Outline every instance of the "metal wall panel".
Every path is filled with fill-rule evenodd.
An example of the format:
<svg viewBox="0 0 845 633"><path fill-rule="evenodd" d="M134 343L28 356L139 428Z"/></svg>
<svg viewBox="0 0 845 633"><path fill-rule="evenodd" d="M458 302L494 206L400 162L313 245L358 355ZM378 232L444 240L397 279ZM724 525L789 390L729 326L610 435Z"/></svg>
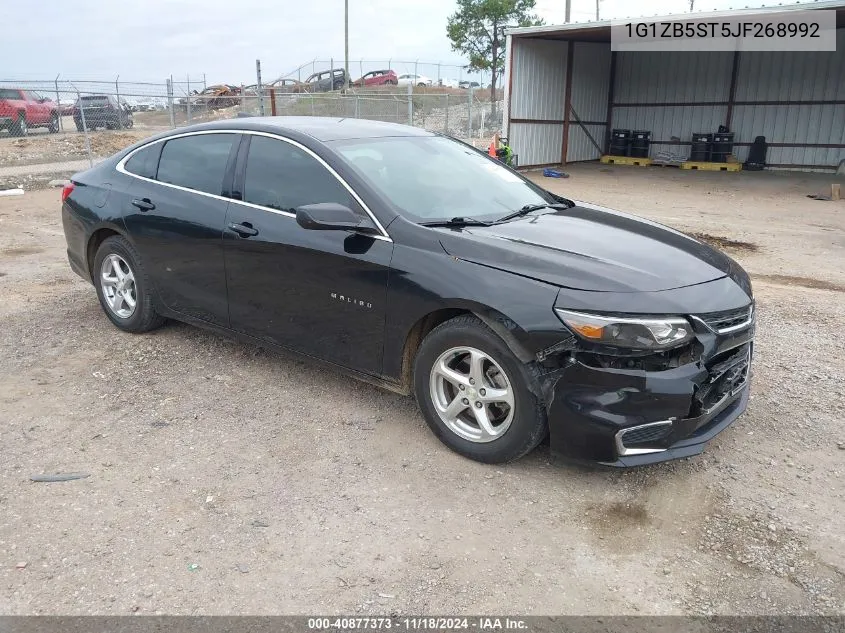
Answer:
<svg viewBox="0 0 845 633"><path fill-rule="evenodd" d="M671 141L674 136L682 142L689 142L693 133L714 132L724 123L727 112L727 106L662 106L660 107L618 107L613 109L612 127L633 130L651 130L651 139L657 141Z"/></svg>
<svg viewBox="0 0 845 633"><path fill-rule="evenodd" d="M797 53L785 52L743 52L740 56L737 80L736 101L794 101L845 100L845 29L837 29L837 50L833 52L814 51Z"/></svg>
<svg viewBox="0 0 845 633"><path fill-rule="evenodd" d="M736 101L845 101L845 29L837 29L837 52L747 52L740 55L737 80ZM735 106L731 126L737 142L752 143L757 136L765 136L769 143L845 144L845 104L828 105L763 105ZM773 164L808 165L828 165L835 168L845 157L845 148L819 148L807 147L787 148L769 147L767 162ZM743 162L748 156L749 147L737 147L734 154Z"/></svg>
<svg viewBox="0 0 845 633"><path fill-rule="evenodd" d="M602 152L597 149L590 140L583 128L576 123L572 123L569 130L567 157L567 163L581 161L596 160L600 158ZM604 148L606 125L586 125L584 126L599 146Z"/></svg>
<svg viewBox="0 0 845 633"><path fill-rule="evenodd" d="M732 126L735 132L735 142L752 143L756 136L765 136L768 143L845 144L845 104L839 105L735 106ZM774 164L823 165L837 166L840 160L845 159L845 148L815 148L811 147L785 148L769 147L767 162ZM744 161L748 153L748 147L737 147L735 152L738 158Z"/></svg>
<svg viewBox="0 0 845 633"><path fill-rule="evenodd" d="M581 120L596 122L607 121L607 113L611 57L610 44L576 42L574 45L571 105Z"/></svg>
<svg viewBox="0 0 845 633"><path fill-rule="evenodd" d="M563 120L568 49L568 42L515 38L513 42L513 69L511 105L509 117L515 119Z"/></svg>
<svg viewBox="0 0 845 633"><path fill-rule="evenodd" d="M510 105L511 85L510 78L514 38L510 35L506 35L505 65L503 81L504 89L504 95L502 111L503 121L503 136L508 137L509 133Z"/></svg>
<svg viewBox="0 0 845 633"><path fill-rule="evenodd" d="M518 156L519 166L526 166L559 163L561 159L561 152L563 137L563 124L510 123L509 142L513 150Z"/></svg>
<svg viewBox="0 0 845 633"><path fill-rule="evenodd" d="M663 103L727 101L729 97L733 52L678 52L674 53L652 52L618 52L614 92L614 103Z"/></svg>
<svg viewBox="0 0 845 633"><path fill-rule="evenodd" d="M611 52L609 44L576 42L574 46L571 91L571 106L573 110L568 118L570 125L566 158L566 162L573 162L598 159L602 153L595 148L584 129L576 122L575 115L579 118L600 147L605 147L607 125L587 125L586 122L607 122L607 116L610 79Z"/></svg>

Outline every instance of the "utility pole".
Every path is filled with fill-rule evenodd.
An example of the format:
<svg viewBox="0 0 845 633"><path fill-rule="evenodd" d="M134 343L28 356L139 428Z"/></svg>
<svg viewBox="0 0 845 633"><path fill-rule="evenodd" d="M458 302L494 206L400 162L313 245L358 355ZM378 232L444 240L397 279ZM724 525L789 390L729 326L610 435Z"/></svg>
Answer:
<svg viewBox="0 0 845 633"><path fill-rule="evenodd" d="M569 23L571 18L571 0L565 0L565 23Z"/></svg>
<svg viewBox="0 0 845 633"><path fill-rule="evenodd" d="M600 21L600 1L602 0L596 0L596 21Z"/></svg>
<svg viewBox="0 0 845 633"><path fill-rule="evenodd" d="M344 33L345 41L345 72L344 89L346 92L349 88L349 36L348 31L349 17L349 13L348 9L349 5L349 0L345 0L345 16L344 27L345 35Z"/></svg>
<svg viewBox="0 0 845 633"><path fill-rule="evenodd" d="M692 12L693 12L694 6L694 1L696 0L690 0L689 3L689 11Z"/></svg>

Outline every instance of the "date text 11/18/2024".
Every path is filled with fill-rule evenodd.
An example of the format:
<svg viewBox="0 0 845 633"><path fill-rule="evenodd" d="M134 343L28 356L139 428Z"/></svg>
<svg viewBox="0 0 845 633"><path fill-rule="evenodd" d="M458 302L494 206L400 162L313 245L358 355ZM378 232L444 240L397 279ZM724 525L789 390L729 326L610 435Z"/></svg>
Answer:
<svg viewBox="0 0 845 633"><path fill-rule="evenodd" d="M438 631L461 630L528 630L528 624L524 619L505 617L429 617L420 616L416 617L393 618L389 617L338 617L308 618L308 630L341 630L345 631L386 630L396 630L413 631L417 630Z"/></svg>

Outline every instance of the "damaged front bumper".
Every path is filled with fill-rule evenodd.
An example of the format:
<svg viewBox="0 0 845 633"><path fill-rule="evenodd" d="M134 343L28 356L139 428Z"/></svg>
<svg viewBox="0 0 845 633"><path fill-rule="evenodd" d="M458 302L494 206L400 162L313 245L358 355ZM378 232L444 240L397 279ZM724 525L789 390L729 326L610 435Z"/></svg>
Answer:
<svg viewBox="0 0 845 633"><path fill-rule="evenodd" d="M619 359L586 351L574 339L569 350L559 351L544 360L550 371L544 376L552 454L618 467L637 466L686 457L702 452L706 444L742 414L749 400L750 363L753 352L754 323L752 306L748 306L748 319L722 328L710 326L704 319L693 317L691 321L696 332L696 341L689 348L665 357L666 368L658 366L661 359Z"/></svg>

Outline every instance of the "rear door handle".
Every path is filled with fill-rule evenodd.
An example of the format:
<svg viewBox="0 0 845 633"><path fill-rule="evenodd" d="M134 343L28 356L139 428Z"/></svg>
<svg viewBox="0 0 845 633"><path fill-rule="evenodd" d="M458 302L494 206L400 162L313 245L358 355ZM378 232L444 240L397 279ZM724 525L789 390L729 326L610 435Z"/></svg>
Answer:
<svg viewBox="0 0 845 633"><path fill-rule="evenodd" d="M254 236L259 234L258 230L254 229L251 224L247 223L233 223L229 225L229 229L237 234L242 237L249 237Z"/></svg>
<svg viewBox="0 0 845 633"><path fill-rule="evenodd" d="M145 198L141 199L133 199L131 204L143 212L156 209L155 204L152 203L149 198Z"/></svg>

